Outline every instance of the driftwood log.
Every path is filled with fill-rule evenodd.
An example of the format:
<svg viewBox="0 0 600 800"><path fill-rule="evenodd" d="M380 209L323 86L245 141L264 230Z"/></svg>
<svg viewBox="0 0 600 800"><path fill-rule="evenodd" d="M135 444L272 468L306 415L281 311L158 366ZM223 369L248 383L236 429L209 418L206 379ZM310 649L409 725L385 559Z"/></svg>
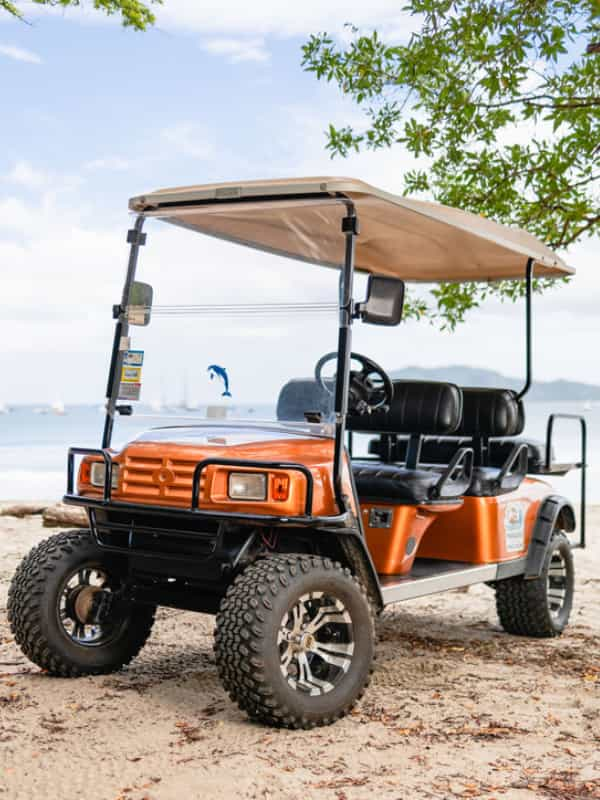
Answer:
<svg viewBox="0 0 600 800"><path fill-rule="evenodd" d="M63 503L58 503L46 508L43 513L43 523L44 527L74 527L78 528L83 527L88 527L88 520L86 512L82 509L77 507L67 505Z"/></svg>
<svg viewBox="0 0 600 800"><path fill-rule="evenodd" d="M0 506L0 516L11 516L21 518L29 516L38 515L44 512L48 505L47 503L23 502L17 502Z"/></svg>

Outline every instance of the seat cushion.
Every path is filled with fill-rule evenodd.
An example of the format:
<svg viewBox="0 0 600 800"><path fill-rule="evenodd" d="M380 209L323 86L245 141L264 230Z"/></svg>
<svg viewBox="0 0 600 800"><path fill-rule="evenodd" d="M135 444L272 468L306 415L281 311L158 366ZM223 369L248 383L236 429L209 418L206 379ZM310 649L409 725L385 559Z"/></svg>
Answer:
<svg viewBox="0 0 600 800"><path fill-rule="evenodd" d="M430 498L430 493L441 477L441 472L429 469L425 470L421 469L411 470L397 465L378 462L360 461L354 461L352 465L354 477L359 497L363 500L376 500L394 503L416 503L427 502Z"/></svg>
<svg viewBox="0 0 600 800"><path fill-rule="evenodd" d="M546 449L545 443L541 441L524 437L517 437L519 438L493 439L489 441L489 462L491 466L502 466L505 462L515 444L526 444L528 449L528 473L535 474L545 467Z"/></svg>

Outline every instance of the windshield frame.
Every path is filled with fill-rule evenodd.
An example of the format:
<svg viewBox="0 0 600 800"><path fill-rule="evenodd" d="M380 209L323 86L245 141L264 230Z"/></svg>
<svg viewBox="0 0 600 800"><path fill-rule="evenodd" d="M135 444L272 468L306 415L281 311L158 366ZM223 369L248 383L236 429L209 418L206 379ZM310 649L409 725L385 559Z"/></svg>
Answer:
<svg viewBox="0 0 600 800"><path fill-rule="evenodd" d="M353 283L355 264L355 244L359 229L355 206L351 199L340 194L335 198L346 212L340 216L340 235L344 237L344 260L340 267L338 302L339 316L334 403L335 425L333 471L333 478L336 500L340 513L346 513L348 504L342 490L341 476L347 413L351 350L351 332L354 315ZM148 214L141 213L136 216L134 226L126 233L130 248L120 304L113 307L113 317L116 321L106 392L106 412L101 447L106 450L110 448L113 434L115 415L121 413L131 415L131 407L118 405L120 378L125 353L128 348L130 322L127 316L137 269L140 248L146 244L146 234L142 231ZM331 203L331 196L325 195Z"/></svg>

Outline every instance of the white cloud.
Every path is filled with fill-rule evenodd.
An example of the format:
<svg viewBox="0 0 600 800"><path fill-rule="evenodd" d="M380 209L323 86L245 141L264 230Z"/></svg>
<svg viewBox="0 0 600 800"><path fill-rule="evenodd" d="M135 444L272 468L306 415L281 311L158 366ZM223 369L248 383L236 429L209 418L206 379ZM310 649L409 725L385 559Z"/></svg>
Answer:
<svg viewBox="0 0 600 800"><path fill-rule="evenodd" d="M201 43L201 48L206 52L213 55L226 57L230 62L235 63L248 61L259 62L265 62L269 60L270 54L266 47L264 38L215 38L206 40Z"/></svg>
<svg viewBox="0 0 600 800"><path fill-rule="evenodd" d="M121 171L130 169L132 166L132 161L116 156L109 156L88 161L84 165L84 169L93 171L96 170Z"/></svg>
<svg viewBox="0 0 600 800"><path fill-rule="evenodd" d="M260 0L256 3L249 3L245 0L204 0L198 3L187 0L170 0L162 5L153 7L157 20L156 29L227 38L275 36L281 38L296 36L301 37L325 30L343 37L346 23L351 23L367 30L376 25L380 32L396 41L408 38L417 25L416 18L402 11L398 0L370 0L369 4L361 0L306 0L300 5L278 0ZM27 19L58 15L72 22L85 25L120 26L120 15L108 17L90 4L73 9L67 9L60 5L56 6L24 2Z"/></svg>
<svg viewBox="0 0 600 800"><path fill-rule="evenodd" d="M52 210L57 203L68 203L74 199L78 200L78 191L84 182L83 176L76 174L64 174L41 169L26 160L18 160L7 174L0 176L0 188L5 184L15 187L15 194L4 193L0 198L0 207L1 211L0 228L25 232L33 225L37 226L47 218L46 214ZM30 206L26 204L23 198L23 193L37 197L36 201L43 214L30 217ZM77 201L72 208L77 209Z"/></svg>
<svg viewBox="0 0 600 800"><path fill-rule="evenodd" d="M193 123L179 123L162 130L160 134L161 138L175 149L178 153L202 160L208 160L214 155L215 149L213 143L209 138L206 130L203 126Z"/></svg>
<svg viewBox="0 0 600 800"><path fill-rule="evenodd" d="M390 29L410 33L412 22L408 15L399 10L400 4L395 0L372 0L368 4L361 0L305 0L301 5L273 0L263 0L257 3L249 3L245 0L230 0L224 3L217 0L207 0L201 3L192 3L187 0L172 0L156 10L158 26L210 33L227 33L231 35L261 36L274 35L282 37L303 36L323 30L340 33L348 22L361 26L371 27L376 19L379 29Z"/></svg>
<svg viewBox="0 0 600 800"><path fill-rule="evenodd" d="M6 181L23 187L29 189L38 189L48 184L49 177L47 173L34 167L27 161L22 160L15 163L13 167L5 177Z"/></svg>
<svg viewBox="0 0 600 800"><path fill-rule="evenodd" d="M3 55L14 60L32 64L41 64L42 60L36 53L20 47L12 45L6 45L0 44L0 55Z"/></svg>
<svg viewBox="0 0 600 800"><path fill-rule="evenodd" d="M0 200L0 230L5 229L21 232L25 232L31 222L27 205L21 199L14 197L7 197Z"/></svg>

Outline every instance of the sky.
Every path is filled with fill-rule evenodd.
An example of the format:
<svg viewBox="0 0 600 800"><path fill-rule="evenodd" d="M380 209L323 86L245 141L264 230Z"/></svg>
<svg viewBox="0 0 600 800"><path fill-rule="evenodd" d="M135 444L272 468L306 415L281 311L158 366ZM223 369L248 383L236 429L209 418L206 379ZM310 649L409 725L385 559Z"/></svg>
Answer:
<svg viewBox="0 0 600 800"><path fill-rule="evenodd" d="M0 13L0 266L3 281L0 296L1 372L0 403L102 402L112 336L111 306L119 300L127 254L128 198L164 186L305 175L350 175L399 194L405 173L415 163L401 148L331 160L324 147L327 123L361 122L355 110L334 89L301 70L301 45L311 33L327 30L343 38L345 22L376 27L391 39L404 40L417 23L399 14L396 0L288 3L166 0L154 28L140 34L85 8L49 13L27 8L28 25ZM175 322L169 330L159 318L151 329L136 331L134 344L152 354L147 397L181 395L183 383L196 395L207 389L205 364L221 360L264 400L283 378L307 374L318 355L335 347L334 323L323 320L251 327L231 320ZM140 260L140 279L150 279L163 302L182 303L336 299L331 274L154 224ZM392 369L414 364L425 366L459 363L491 367L512 376L524 374L522 307L490 303L472 313L455 334L441 333L430 325L409 323L393 331L356 330L354 346ZM563 255L579 272L570 286L553 290L535 304L535 378L563 378L600 383L597 351L600 344L598 241L587 240Z"/></svg>

